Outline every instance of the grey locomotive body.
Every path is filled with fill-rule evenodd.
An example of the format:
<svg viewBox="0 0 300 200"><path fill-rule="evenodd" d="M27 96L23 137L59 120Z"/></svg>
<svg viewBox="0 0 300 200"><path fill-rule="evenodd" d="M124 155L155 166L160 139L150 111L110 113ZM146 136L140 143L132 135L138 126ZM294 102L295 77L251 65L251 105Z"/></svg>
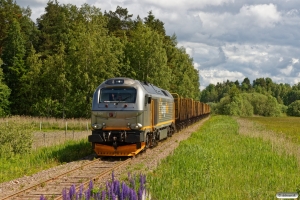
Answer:
<svg viewBox="0 0 300 200"><path fill-rule="evenodd" d="M175 130L174 105L174 100L172 95L167 91L159 88L149 83L139 81L128 78L119 77L106 80L95 90L93 98L91 118L92 132L88 139L93 145L94 150L98 155L131 156L136 154L145 148L156 145L157 141L165 138L173 134Z"/></svg>

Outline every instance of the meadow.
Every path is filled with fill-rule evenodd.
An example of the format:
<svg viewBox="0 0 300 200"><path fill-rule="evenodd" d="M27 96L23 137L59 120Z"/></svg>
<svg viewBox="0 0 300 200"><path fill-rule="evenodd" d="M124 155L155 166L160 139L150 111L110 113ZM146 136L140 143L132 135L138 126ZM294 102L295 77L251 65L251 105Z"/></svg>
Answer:
<svg viewBox="0 0 300 200"><path fill-rule="evenodd" d="M279 118L263 117L256 117L246 118L223 116L211 116L209 120L204 123L199 130L193 133L191 137L181 143L174 152L161 162L157 169L146 174L146 188L153 199L250 199L276 199L276 192L300 192L300 148L297 137L298 118L283 117ZM0 158L0 183L25 175L29 175L54 166L80 158L92 152L91 145L84 139L79 141L67 141L62 144L30 151L21 155L17 154ZM15 128L20 129L16 122L7 122L14 123Z"/></svg>
<svg viewBox="0 0 300 200"><path fill-rule="evenodd" d="M154 199L276 199L276 193L281 192L299 192L300 182L300 172L299 163L296 155L283 148L278 148L278 145L284 146L284 142L290 143L292 142L288 136L283 142L279 134L287 133L290 129L285 129L283 123L281 129L282 133L276 133L271 136L280 138L281 143L274 143L267 139L263 139L260 134L268 134L265 126L254 124L251 117L244 121L239 121L239 118L235 118L227 116L212 116L204 125L187 140L180 143L179 147L175 150L173 154L167 157L154 172L147 174L148 189ZM248 133L256 132L255 137ZM270 127L271 127L272 123L268 123Z"/></svg>
<svg viewBox="0 0 300 200"><path fill-rule="evenodd" d="M90 129L90 119L80 118L76 119L72 118L64 119L52 118L42 117L20 116L12 116L4 118L0 118L0 125L4 125L9 126L13 124L17 124L25 126L29 126L30 125L34 131L42 131L44 132L56 130L78 130L82 131L85 130Z"/></svg>
<svg viewBox="0 0 300 200"><path fill-rule="evenodd" d="M0 183L4 182L24 176L29 176L40 171L68 162L76 160L93 153L91 146L87 139L88 130L86 132L88 120L86 119L66 119L68 120L49 118L38 118L16 116L12 117L6 118L1 118L0 123ZM80 138L75 130L84 130L84 135ZM65 129L68 124L67 129L72 130L71 133ZM53 145L48 145L50 141ZM70 137L65 137L70 135Z"/></svg>
<svg viewBox="0 0 300 200"><path fill-rule="evenodd" d="M261 127L265 129L273 131L279 135L285 137L290 141L291 141L300 145L300 118L298 117L252 117L250 118L244 118L254 122L257 124L262 125Z"/></svg>

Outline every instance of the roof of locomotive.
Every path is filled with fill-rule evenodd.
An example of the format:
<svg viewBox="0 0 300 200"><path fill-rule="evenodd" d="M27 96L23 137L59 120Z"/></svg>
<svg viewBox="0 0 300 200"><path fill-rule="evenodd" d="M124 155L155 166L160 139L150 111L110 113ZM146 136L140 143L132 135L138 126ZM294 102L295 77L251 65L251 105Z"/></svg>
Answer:
<svg viewBox="0 0 300 200"><path fill-rule="evenodd" d="M147 93L155 95L167 97L172 98L174 97L166 90L164 90L152 84L145 81L134 80L134 79L123 77L114 77L116 78L112 78L108 79L101 84L100 86L103 84L107 85L116 86L129 85L138 84L142 86Z"/></svg>

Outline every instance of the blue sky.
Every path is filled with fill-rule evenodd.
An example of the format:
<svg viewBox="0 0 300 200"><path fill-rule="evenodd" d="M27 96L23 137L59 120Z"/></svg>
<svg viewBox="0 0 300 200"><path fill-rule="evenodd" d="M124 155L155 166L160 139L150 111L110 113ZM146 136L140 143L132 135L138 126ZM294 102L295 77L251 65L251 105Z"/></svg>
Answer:
<svg viewBox="0 0 300 200"><path fill-rule="evenodd" d="M85 3L101 8L102 11L115 11L116 7L120 6L128 9L129 13L133 15L134 20L138 15L143 19L151 10L155 17L164 22L166 31L168 35L176 34L179 47L184 47L189 55L194 59L194 67L200 71L201 90L211 83L223 82L227 80L234 81L239 80L241 83L245 77L249 78L251 82L257 78L264 78L268 77L277 83L287 83L291 85L297 84L300 80L300 65L299 61L300 53L300 0L294 0L192 0L105 0L57 0L61 4L74 4L79 7ZM32 11L32 19L34 20L44 13L44 8L49 0L16 0L18 4L23 7L29 6Z"/></svg>

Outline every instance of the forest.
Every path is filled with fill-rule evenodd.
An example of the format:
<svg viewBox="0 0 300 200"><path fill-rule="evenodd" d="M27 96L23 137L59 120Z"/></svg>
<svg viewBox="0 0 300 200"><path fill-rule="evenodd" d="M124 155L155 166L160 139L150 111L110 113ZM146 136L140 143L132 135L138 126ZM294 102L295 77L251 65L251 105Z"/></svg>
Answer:
<svg viewBox="0 0 300 200"><path fill-rule="evenodd" d="M177 47L176 35L168 36L165 30L163 21L157 20L150 10L146 18L142 19L138 16L133 20L127 9L118 6L115 11L103 11L99 8L85 4L80 7L70 4L61 4L56 0L48 2L44 13L34 22L30 19L31 11L29 7L23 9L12 0L0 0L0 63L1 67L0 78L0 116L19 115L67 118L90 117L91 99L94 91L98 85L108 78L117 77L126 77L149 82L157 86L189 98L200 99L200 87L198 70L194 69L192 58L188 55L183 47Z"/></svg>
<svg viewBox="0 0 300 200"><path fill-rule="evenodd" d="M201 101L210 103L213 113L220 114L242 116L251 116L255 115L266 116L296 116L300 117L300 83L290 86L289 84L277 83L273 82L272 79L267 77L268 78L256 78L251 85L249 78L245 78L240 84L238 80L234 82L228 80L223 82L224 83L211 84L204 89L201 93Z"/></svg>
<svg viewBox="0 0 300 200"><path fill-rule="evenodd" d="M175 92L184 97L202 101L210 104L214 113L244 116L254 115L277 116L284 114L295 116L300 116L300 85L276 84L269 78L258 78L251 83L247 77L242 83L229 81L208 86L200 93L199 71L193 67L193 60L186 52L185 48L178 47L176 35L167 35L163 22L156 18L150 10L143 19L138 16L134 19L127 9L118 6L115 11L103 11L99 8L86 4L80 7L70 4L61 4L56 0L50 0L45 8L45 12L34 23L31 19L31 7L21 8L14 0L0 0L0 117L16 115L64 118L89 118L93 93L97 86L105 80L114 77L126 77L149 82L171 92Z"/></svg>

